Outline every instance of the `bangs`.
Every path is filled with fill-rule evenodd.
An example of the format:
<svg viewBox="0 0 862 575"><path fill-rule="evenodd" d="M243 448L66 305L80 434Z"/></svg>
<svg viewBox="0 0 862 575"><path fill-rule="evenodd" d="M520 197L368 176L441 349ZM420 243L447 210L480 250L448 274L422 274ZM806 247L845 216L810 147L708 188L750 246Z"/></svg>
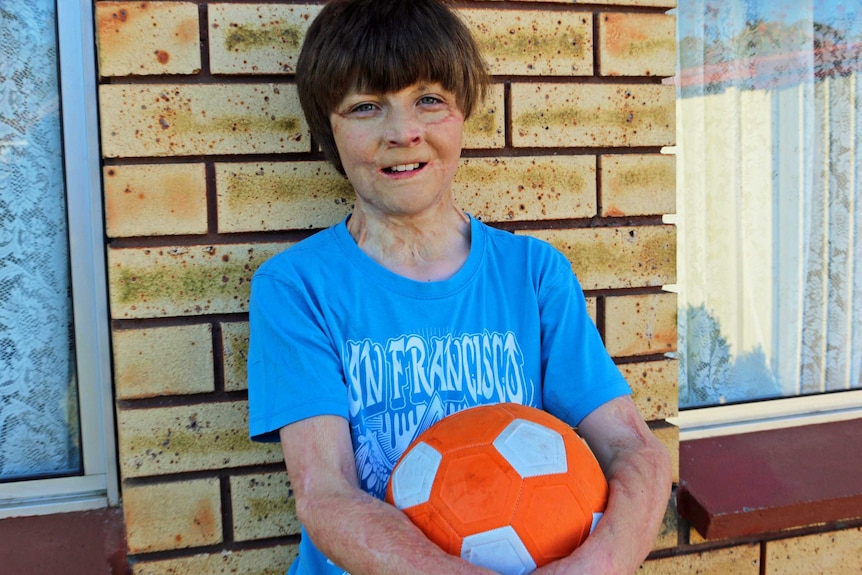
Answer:
<svg viewBox="0 0 862 575"><path fill-rule="evenodd" d="M406 23L382 22L380 28L387 31L370 41L361 43L353 48L353 66L346 75L347 85L343 87L350 91L382 93L395 92L421 81L439 83L448 90L457 93L460 101L464 98L465 70L462 51L455 49L451 37L447 43L430 37L427 29L423 31L413 19Z"/></svg>
<svg viewBox="0 0 862 575"><path fill-rule="evenodd" d="M352 91L382 93L395 92L421 81L436 82L457 95L459 105L466 114L472 106L474 97L467 91L476 82L469 77L474 65L464 61L479 57L468 31L457 17L438 3L415 2L408 0L392 0L388 2L355 2L341 20L349 23L341 33L332 38L332 45L325 51L330 54L341 54L341 58L329 60L324 66L329 68L322 76L342 80L330 84L329 105L332 110L348 92Z"/></svg>

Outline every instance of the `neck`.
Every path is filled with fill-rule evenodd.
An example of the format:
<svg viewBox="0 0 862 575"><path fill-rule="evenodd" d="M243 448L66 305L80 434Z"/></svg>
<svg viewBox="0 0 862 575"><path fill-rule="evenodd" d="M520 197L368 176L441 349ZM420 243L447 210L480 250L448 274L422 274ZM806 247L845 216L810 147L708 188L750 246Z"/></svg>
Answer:
<svg viewBox="0 0 862 575"><path fill-rule="evenodd" d="M347 224L348 230L360 248L380 265L400 275L419 281L441 281L452 277L466 261L470 248L470 229L469 216L452 204L442 213L405 217L378 215L359 209L355 210Z"/></svg>

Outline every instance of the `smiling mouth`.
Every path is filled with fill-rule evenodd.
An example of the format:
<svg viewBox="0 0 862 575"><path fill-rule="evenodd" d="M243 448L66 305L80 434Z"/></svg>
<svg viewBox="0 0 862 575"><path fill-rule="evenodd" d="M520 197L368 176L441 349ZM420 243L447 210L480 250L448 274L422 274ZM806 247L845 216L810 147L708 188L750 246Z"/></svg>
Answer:
<svg viewBox="0 0 862 575"><path fill-rule="evenodd" d="M425 163L412 163L406 164L393 166L381 169L383 172L391 174L398 173L410 172L418 170L425 166Z"/></svg>

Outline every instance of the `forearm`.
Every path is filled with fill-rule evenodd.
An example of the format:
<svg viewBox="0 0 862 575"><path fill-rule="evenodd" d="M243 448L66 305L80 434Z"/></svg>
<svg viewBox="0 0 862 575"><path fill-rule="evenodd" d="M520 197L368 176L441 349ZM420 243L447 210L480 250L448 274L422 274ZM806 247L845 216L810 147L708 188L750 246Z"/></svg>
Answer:
<svg viewBox="0 0 862 575"><path fill-rule="evenodd" d="M317 547L335 563L353 575L401 575L408 573L417 575L446 573L456 575L490 575L490 571L474 566L459 558L446 553L430 540L399 510L362 492L356 492L310 499L298 511L308 534Z"/></svg>
<svg viewBox="0 0 862 575"><path fill-rule="evenodd" d="M619 421L628 422L622 427L625 431L617 435L610 442L595 449L609 483L609 499L605 512L596 529L574 554L535 572L542 575L630 575L636 571L652 549L667 507L672 482L670 456L665 448L637 415L632 406L619 401L613 408L622 407Z"/></svg>

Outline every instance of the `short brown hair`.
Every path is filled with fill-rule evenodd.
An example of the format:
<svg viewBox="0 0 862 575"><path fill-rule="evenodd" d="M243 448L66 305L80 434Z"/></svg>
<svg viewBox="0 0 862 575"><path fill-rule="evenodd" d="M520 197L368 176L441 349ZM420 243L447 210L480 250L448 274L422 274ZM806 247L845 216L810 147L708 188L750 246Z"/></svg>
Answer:
<svg viewBox="0 0 862 575"><path fill-rule="evenodd" d="M443 0L330 0L312 23L306 35L296 67L296 79L300 101L312 134L334 166L343 174L343 170L332 132L329 116L348 93L355 90L385 93L398 91L420 81L437 82L456 95L458 105L466 119L483 99L489 82L486 66L479 50L468 28Z"/></svg>

